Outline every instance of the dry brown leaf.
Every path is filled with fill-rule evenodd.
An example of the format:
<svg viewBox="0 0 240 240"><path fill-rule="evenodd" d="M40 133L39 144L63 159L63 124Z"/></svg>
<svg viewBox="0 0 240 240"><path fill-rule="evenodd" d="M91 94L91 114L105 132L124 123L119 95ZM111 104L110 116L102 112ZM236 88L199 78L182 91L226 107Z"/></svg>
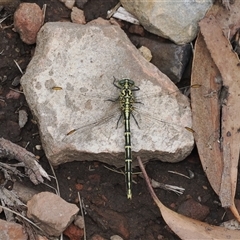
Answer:
<svg viewBox="0 0 240 240"><path fill-rule="evenodd" d="M232 4L229 10L229 11L220 5L214 4L211 9L210 9L206 15L207 17L211 15L213 15L214 16L221 27L224 34L228 39L230 39L234 36L236 32L240 27L240 13L239 15L240 9L240 1L236 0L235 0L234 4Z"/></svg>
<svg viewBox="0 0 240 240"><path fill-rule="evenodd" d="M201 84L201 88L191 88L191 98L193 121L193 128L196 133L195 138L199 154L203 168L214 191L219 194L220 190L223 165L222 162L222 156L220 150L218 141L220 138L219 132L220 126L220 105L218 95L218 93L222 85L217 82L222 80L219 72L211 57L201 34L200 32L197 41L196 39L195 48L195 52L192 70L192 85Z"/></svg>
<svg viewBox="0 0 240 240"><path fill-rule="evenodd" d="M227 37L232 37L240 26L240 15L236 13L240 11L240 1L236 1L231 7L230 12L216 5L207 13L208 17L200 22L200 26L202 34L200 33L196 42L192 73L192 84L200 84L203 86L198 89L192 89L193 128L196 132L196 142L201 161L210 183L214 190L219 196L223 207L230 207L235 216L240 219L234 204L234 197L236 188L238 159L239 155L239 149L238 145L239 141L238 131L239 127L237 115L239 107L238 104L239 100L237 95L239 92L238 76L238 65L239 61L232 49ZM221 103L219 96L222 85L221 80L224 86L228 86L228 93L230 93L227 100L223 98ZM222 109L222 119L220 112Z"/></svg>
<svg viewBox="0 0 240 240"><path fill-rule="evenodd" d="M223 78L223 84L226 89L226 93L222 105L222 125L221 129L222 135L222 141L221 145L223 158L223 167L222 180L219 195L221 202L224 207L229 207L234 205L234 198L236 189L238 160L239 158L240 125L238 116L240 107L240 98L239 94L240 90L240 80L239 82L240 70L239 66L240 62L238 56L234 52L230 43L227 38L223 35L222 30L218 24L214 16L210 16L210 17L203 19L200 23L201 30L208 49Z"/></svg>
<svg viewBox="0 0 240 240"><path fill-rule="evenodd" d="M161 202L157 197L152 188L148 177L140 158L139 156L138 159L139 165L142 171L151 195L154 201L158 207L165 221L172 230L182 239L205 239L203 240L210 239L212 240L217 239L230 239L234 240L239 239L240 233L238 230L230 230L223 227L215 226L196 220L187 217L177 213L164 206Z"/></svg>

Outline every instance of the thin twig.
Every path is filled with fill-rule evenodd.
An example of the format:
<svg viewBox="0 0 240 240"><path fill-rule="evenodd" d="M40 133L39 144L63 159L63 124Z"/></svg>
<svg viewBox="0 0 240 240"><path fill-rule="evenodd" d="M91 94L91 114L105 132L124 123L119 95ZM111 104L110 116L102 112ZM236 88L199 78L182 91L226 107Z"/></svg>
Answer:
<svg viewBox="0 0 240 240"><path fill-rule="evenodd" d="M9 17L11 16L11 14L1 19L0 20L0 24Z"/></svg>
<svg viewBox="0 0 240 240"><path fill-rule="evenodd" d="M169 171L167 172L171 173L184 177L188 179L190 179L190 177L178 172L174 171Z"/></svg>
<svg viewBox="0 0 240 240"><path fill-rule="evenodd" d="M120 171L110 168L105 165L103 165L105 168L113 172L124 175L126 174L121 170Z"/></svg>
<svg viewBox="0 0 240 240"><path fill-rule="evenodd" d="M43 21L44 23L46 12L47 4L44 4L42 9L43 17Z"/></svg>
<svg viewBox="0 0 240 240"><path fill-rule="evenodd" d="M56 194L59 196L61 196L60 191L59 184L54 170L50 162L48 160L52 173L53 173L56 184L56 190L57 188Z"/></svg>
<svg viewBox="0 0 240 240"><path fill-rule="evenodd" d="M78 193L78 197L80 206L81 214L83 218L84 233L84 240L86 240L86 227L85 222L83 209L81 197L79 191Z"/></svg>
<svg viewBox="0 0 240 240"><path fill-rule="evenodd" d="M9 90L10 88L13 92L14 91L18 93L22 93L23 95L23 91L22 91L9 87Z"/></svg>
<svg viewBox="0 0 240 240"><path fill-rule="evenodd" d="M44 229L42 229L29 219L19 213L4 206L0 205L0 207L7 211L11 212L25 220L31 224L42 232L45 233L43 230Z"/></svg>
<svg viewBox="0 0 240 240"><path fill-rule="evenodd" d="M9 29L7 28L11 28L15 25L14 24L10 24L9 26L2 27L1 23L0 25L2 30Z"/></svg>
<svg viewBox="0 0 240 240"><path fill-rule="evenodd" d="M120 171L110 168L105 165L103 165L105 168L113 172L124 175L125 177L125 173L121 170ZM132 175L141 174L141 172L134 172L136 173L132 173ZM132 182L135 184L137 184L137 182L132 179Z"/></svg>
<svg viewBox="0 0 240 240"><path fill-rule="evenodd" d="M46 183L43 183L46 185L51 188L55 190L56 194L60 197L61 193L60 195L60 190L58 181L54 170L50 162L48 161L52 172L53 174L53 176L49 176L55 179L56 184L56 188L55 188L50 185ZM60 235L60 240L63 240L63 234Z"/></svg>
<svg viewBox="0 0 240 240"><path fill-rule="evenodd" d="M150 179L151 185L154 188L162 188L160 189L171 191L177 194L178 195L180 195L184 193L185 189L181 187L176 186L162 183L155 181L154 179Z"/></svg>
<svg viewBox="0 0 240 240"><path fill-rule="evenodd" d="M182 195L184 193L185 189L181 187L176 186L167 184L165 184L166 191L167 190L171 191L177 194L178 195Z"/></svg>
<svg viewBox="0 0 240 240"><path fill-rule="evenodd" d="M25 167L25 172L29 177L31 181L35 184L41 183L44 181L44 177L50 181L50 179L47 173L46 172L38 162L34 154L21 147L20 146L9 141L3 138L0 138L0 149L1 149L0 153L0 157L4 157L10 159L15 159L19 161L24 163Z"/></svg>
<svg viewBox="0 0 240 240"><path fill-rule="evenodd" d="M49 184L48 184L44 182L43 183L44 185L54 190L56 194L57 196L58 194L58 190L54 187Z"/></svg>
<svg viewBox="0 0 240 240"><path fill-rule="evenodd" d="M14 164L8 164L0 162L0 169L6 173L10 172L9 171L16 175L17 176L22 177L26 177L27 175L22 173L22 172L17 169L17 167L24 167L23 164L24 163Z"/></svg>
<svg viewBox="0 0 240 240"><path fill-rule="evenodd" d="M147 174L141 159L138 155L137 157L137 161L138 159L139 166L143 174L145 180L147 184L148 189L153 199L158 206L159 202L161 204L154 191L151 185L150 180Z"/></svg>
<svg viewBox="0 0 240 240"><path fill-rule="evenodd" d="M19 70L22 75L23 75L23 72L21 68L17 62L16 60L13 60Z"/></svg>

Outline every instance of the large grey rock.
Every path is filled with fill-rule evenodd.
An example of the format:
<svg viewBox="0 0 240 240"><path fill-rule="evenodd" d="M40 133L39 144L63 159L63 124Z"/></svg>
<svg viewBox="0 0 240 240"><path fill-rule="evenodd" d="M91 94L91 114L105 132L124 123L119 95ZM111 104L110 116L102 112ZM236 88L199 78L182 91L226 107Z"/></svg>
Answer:
<svg viewBox="0 0 240 240"><path fill-rule="evenodd" d="M191 151L193 147L193 137L191 132L187 131L184 127L191 127L191 112L188 99L178 92L174 84L153 65L145 60L129 40L124 32L117 26L111 25L107 22L100 25L93 23L84 26L70 23L47 23L39 32L35 54L21 80L25 95L31 109L38 120L42 142L46 155L54 166L68 161L79 160L98 160L119 167L124 166L124 132L121 118L118 128L116 128L120 114L119 105L106 99L116 99L120 92L113 84L113 76L119 79L127 77L135 81L136 85L140 87L140 91L133 91L137 96L136 110L140 110L134 114L139 124L140 130L132 118L131 124L132 136L132 146L134 160L138 154L144 159L158 158L163 161L176 162L185 158ZM74 133L66 136L74 128L81 128Z"/></svg>
<svg viewBox="0 0 240 240"><path fill-rule="evenodd" d="M212 0L194 1L175 1L171 0L167 1L153 1L131 0L133 1L125 0L120 0L124 8L131 13L136 16L136 17L146 30L157 35L171 40L177 44L184 44L190 42L195 38L198 31L198 23L205 15L208 10L212 5Z"/></svg>

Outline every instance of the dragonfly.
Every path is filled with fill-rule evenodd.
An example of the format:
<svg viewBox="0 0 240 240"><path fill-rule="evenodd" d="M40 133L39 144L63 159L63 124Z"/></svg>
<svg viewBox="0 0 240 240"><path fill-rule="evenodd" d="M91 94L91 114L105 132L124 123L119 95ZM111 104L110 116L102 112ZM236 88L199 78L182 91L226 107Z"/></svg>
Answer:
<svg viewBox="0 0 240 240"><path fill-rule="evenodd" d="M135 91L141 90L136 86L133 80L125 78L117 81L115 77L114 80L113 85L120 90L119 98L115 99L108 99L108 101L119 102L121 113L117 123L117 126L121 118L125 119L124 120L124 125L125 147L125 177L127 197L128 199L132 199L132 158L131 141L130 120L130 118L131 114L138 126L137 120L134 118L133 111L135 100L133 94L134 90ZM70 131L67 135L69 135L73 133L79 129L75 129Z"/></svg>
<svg viewBox="0 0 240 240"><path fill-rule="evenodd" d="M69 143L73 140L80 137L85 136L86 139L91 138L95 128L101 128L101 124L107 124L110 120L113 121L115 126L110 129L106 136L111 139L115 139L119 140L119 137L110 137L118 129L121 122L124 127L125 165L125 176L126 194L128 199L132 199L132 133L131 129L133 125L134 133L136 132L136 128L142 132L148 139L148 134L155 135L155 130L152 132L148 131L152 128L152 125L156 125L158 129L164 128L172 130L166 130L165 139L169 135L168 131L176 131L180 129L187 132L188 137L189 134L188 127L182 125L178 118L174 119L174 123L171 123L172 113L170 113L168 119L163 120L156 117L155 115L158 115L158 109L151 113L147 112L149 107L148 102L152 102L161 101L161 93L158 91L154 93L143 94L143 96L136 95L140 91L140 87L136 86L135 82L129 78L125 78L118 80L114 78L113 84L116 94L112 97L108 97L104 94L96 95L87 94L88 90L83 87L78 95L83 99L81 108L88 109L77 116L82 117L82 121L86 122L77 127L79 121L77 117L74 117L77 123L72 122L71 126L76 124L76 127L67 132L64 141ZM87 114L90 110L96 112L96 120L90 120L90 116ZM187 106L181 104L175 109L184 115L184 109ZM104 114L102 112L102 108L100 107L103 103L105 109L105 104L110 105ZM176 104L171 102L170 100L165 100L165 107ZM137 146L138 139L136 133L134 136L134 145ZM143 130L142 127L142 123L146 124L147 121L148 130ZM145 143L147 145L152 141L150 140ZM131 118L135 124L131 125ZM56 91L62 88L55 87ZM157 141L152 144L157 146ZM171 94L180 94L174 92ZM95 134L96 138L99 134ZM73 101L74 96L71 96ZM99 119L98 115L102 116ZM113 117L115 120L111 120Z"/></svg>

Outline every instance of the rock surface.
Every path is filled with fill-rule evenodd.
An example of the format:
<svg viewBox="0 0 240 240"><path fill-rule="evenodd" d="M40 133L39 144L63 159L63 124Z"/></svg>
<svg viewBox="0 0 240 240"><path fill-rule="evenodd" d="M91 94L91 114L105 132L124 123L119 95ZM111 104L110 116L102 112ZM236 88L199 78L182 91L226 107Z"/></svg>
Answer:
<svg viewBox="0 0 240 240"><path fill-rule="evenodd" d="M180 46L173 43L165 42L158 41L142 37L136 36L131 36L130 38L134 45L140 46L144 46L150 49L153 56L151 63L155 65L158 69L169 77L174 83L178 83L181 79L185 69L190 60L192 49L190 44L185 44Z"/></svg>
<svg viewBox="0 0 240 240"><path fill-rule="evenodd" d="M117 235L114 235L110 237L110 240L123 240L123 238L121 238L121 237Z"/></svg>
<svg viewBox="0 0 240 240"><path fill-rule="evenodd" d="M42 11L38 5L34 3L21 3L18 8L14 14L14 30L20 34L21 40L27 44L34 44L36 41L37 34L44 21Z"/></svg>
<svg viewBox="0 0 240 240"><path fill-rule="evenodd" d="M39 192L35 190L35 189L27 187L19 182L17 181L15 181L13 185L13 190L14 192L22 202L26 204L34 195L38 193Z"/></svg>
<svg viewBox="0 0 240 240"><path fill-rule="evenodd" d="M107 239L103 237L98 234L94 234L91 238L91 240L107 240Z"/></svg>
<svg viewBox="0 0 240 240"><path fill-rule="evenodd" d="M72 224L64 231L64 235L69 236L67 237L71 240L78 240L83 239L84 234L84 230L79 228L73 224Z"/></svg>
<svg viewBox="0 0 240 240"><path fill-rule="evenodd" d="M76 8L78 7L74 7L72 8L71 17L71 21L74 23L82 24L86 24L86 22L83 10Z"/></svg>
<svg viewBox="0 0 240 240"><path fill-rule="evenodd" d="M60 0L60 2L63 2L68 9L72 9L75 3L75 0Z"/></svg>
<svg viewBox="0 0 240 240"><path fill-rule="evenodd" d="M16 223L4 221L5 220L0 219L0 239L3 240L27 240L28 238L27 234L24 231L22 225Z"/></svg>
<svg viewBox="0 0 240 240"><path fill-rule="evenodd" d="M133 151L138 153L144 159L157 158L163 161L176 162L182 160L191 152L194 143L192 134L183 127L191 127L191 112L188 99L180 93L171 81L153 65L145 60L120 28L107 22L97 25L96 22L85 25L81 25L70 23L46 23L39 33L35 54L21 80L25 95L29 105L39 123L42 142L46 155L53 165L75 160L98 160L119 167L124 166L124 138L123 121L120 121L116 130L117 123L120 115L119 104L105 100L116 99L119 95L119 90L113 84L113 76L119 79L129 78L135 81L136 85L140 87L140 91L134 91L136 101L134 115L140 126L139 130L133 118L131 123ZM81 128L74 133L67 136L70 131L77 128Z"/></svg>
<svg viewBox="0 0 240 240"><path fill-rule="evenodd" d="M106 229L105 230L109 229L113 230L111 231L120 235L125 239L129 239L130 233L130 231L128 223L126 218L124 215L112 210L100 207L97 207L93 205L90 205L87 209L89 216L91 216L99 227L102 229Z"/></svg>
<svg viewBox="0 0 240 240"><path fill-rule="evenodd" d="M127 0L120 0L124 8L135 16L144 27L148 31L157 35L171 40L177 44L184 44L192 41L196 36L198 29L198 22L203 18L205 14L212 4L212 0L200 1L145 1L135 0L131 1Z"/></svg>
<svg viewBox="0 0 240 240"><path fill-rule="evenodd" d="M202 221L206 218L209 213L210 212L209 207L206 206L201 204L201 203L195 201L194 199L190 198L184 202L178 207L178 211L177 212L181 214L189 217L195 219Z"/></svg>
<svg viewBox="0 0 240 240"><path fill-rule="evenodd" d="M74 219L75 215L77 214L79 210L77 206L69 203L64 200L55 194L48 192L41 192L41 193L34 195L31 200L28 201L27 206L28 210L27 211L27 216L37 222L39 227L43 229L45 232L51 236L59 236L71 223Z"/></svg>

